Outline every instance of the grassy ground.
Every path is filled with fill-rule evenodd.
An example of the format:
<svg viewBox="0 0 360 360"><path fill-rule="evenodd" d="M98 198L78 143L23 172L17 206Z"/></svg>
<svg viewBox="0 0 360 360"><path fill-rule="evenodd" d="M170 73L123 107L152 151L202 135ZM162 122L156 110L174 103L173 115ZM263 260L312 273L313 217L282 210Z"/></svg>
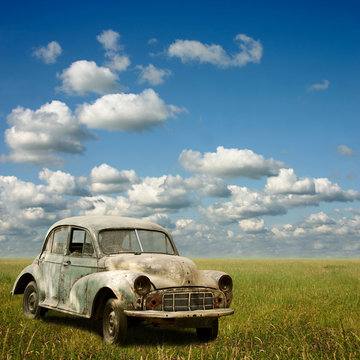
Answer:
<svg viewBox="0 0 360 360"><path fill-rule="evenodd" d="M127 346L106 345L101 339L101 323L61 314L54 311L48 312L44 320L29 320L22 317L22 295L12 297L9 293L16 277L23 267L32 262L28 260L2 260L0 262L0 359L169 359L360 359L360 260L195 260L200 269L216 269L228 272L234 279L234 300L232 306L235 310L235 315L221 319L218 339L210 343L200 344L193 330L180 330L142 325L129 329Z"/></svg>

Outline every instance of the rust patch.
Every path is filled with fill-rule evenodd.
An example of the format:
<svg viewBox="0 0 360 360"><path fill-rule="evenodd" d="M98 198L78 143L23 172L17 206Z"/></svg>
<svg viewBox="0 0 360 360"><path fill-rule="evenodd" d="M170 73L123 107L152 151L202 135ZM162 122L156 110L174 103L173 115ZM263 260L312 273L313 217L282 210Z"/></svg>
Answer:
<svg viewBox="0 0 360 360"><path fill-rule="evenodd" d="M147 297L145 305L146 309L153 309L161 305L162 303L162 295L158 294L156 294Z"/></svg>

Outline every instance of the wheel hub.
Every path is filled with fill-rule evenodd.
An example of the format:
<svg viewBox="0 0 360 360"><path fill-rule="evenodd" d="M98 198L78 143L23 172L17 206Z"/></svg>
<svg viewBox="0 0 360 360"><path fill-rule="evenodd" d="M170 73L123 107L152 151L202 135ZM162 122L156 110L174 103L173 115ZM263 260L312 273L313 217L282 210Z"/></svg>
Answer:
<svg viewBox="0 0 360 360"><path fill-rule="evenodd" d="M29 310L32 312L34 312L36 307L36 294L37 293L33 292L29 295L28 302Z"/></svg>

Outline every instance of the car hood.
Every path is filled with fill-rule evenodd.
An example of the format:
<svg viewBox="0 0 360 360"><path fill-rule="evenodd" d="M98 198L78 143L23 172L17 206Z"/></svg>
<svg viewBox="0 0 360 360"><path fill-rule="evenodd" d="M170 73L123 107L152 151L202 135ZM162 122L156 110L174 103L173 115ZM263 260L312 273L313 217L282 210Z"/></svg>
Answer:
<svg viewBox="0 0 360 360"><path fill-rule="evenodd" d="M190 286L199 286L199 272L194 262L187 258L172 255L158 254L147 254L143 253L138 255L132 254L126 254L112 255L105 258L105 266L107 270L125 270L138 272L147 276L155 286L158 289L169 287Z"/></svg>

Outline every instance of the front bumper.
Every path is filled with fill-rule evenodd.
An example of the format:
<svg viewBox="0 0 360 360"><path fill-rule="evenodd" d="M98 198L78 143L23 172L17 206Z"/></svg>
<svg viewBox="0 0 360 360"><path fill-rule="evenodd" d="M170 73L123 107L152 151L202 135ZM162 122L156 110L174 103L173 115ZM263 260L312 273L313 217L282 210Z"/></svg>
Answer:
<svg viewBox="0 0 360 360"><path fill-rule="evenodd" d="M170 319L203 318L218 318L224 316L232 315L234 312L234 310L230 308L220 308L218 309L203 310L187 311L178 311L170 312L151 310L124 310L124 313L128 316L141 318L146 319Z"/></svg>

